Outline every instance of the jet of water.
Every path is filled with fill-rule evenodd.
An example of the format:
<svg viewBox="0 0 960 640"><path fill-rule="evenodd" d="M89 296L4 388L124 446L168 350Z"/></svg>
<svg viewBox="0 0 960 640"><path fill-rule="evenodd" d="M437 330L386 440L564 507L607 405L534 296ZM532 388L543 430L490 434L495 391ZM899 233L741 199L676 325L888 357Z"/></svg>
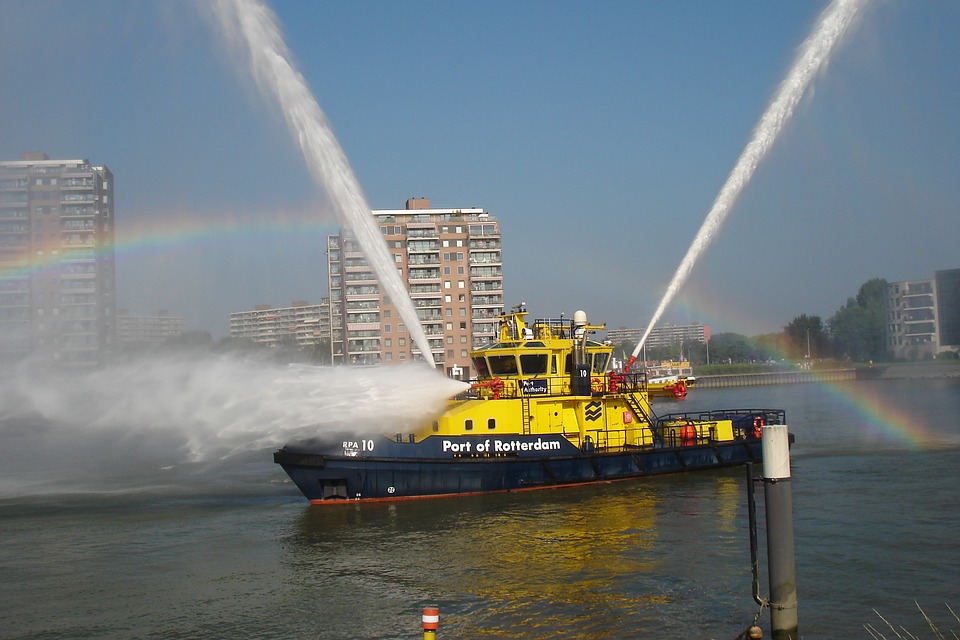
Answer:
<svg viewBox="0 0 960 640"><path fill-rule="evenodd" d="M217 0L217 19L224 34L247 54L254 77L262 92L278 102L291 132L297 141L315 180L330 196L341 225L350 231L359 244L386 294L395 305L413 340L430 366L435 366L430 346L419 319L353 171L324 114L299 71L293 65L273 12L257 0Z"/></svg>
<svg viewBox="0 0 960 640"><path fill-rule="evenodd" d="M686 280L696 261L712 240L755 171L792 115L805 90L817 73L825 64L868 0L835 0L823 12L812 34L802 45L794 63L756 127L750 140L715 200L712 207L672 279L642 337L625 366L627 370L635 361L651 331Z"/></svg>
<svg viewBox="0 0 960 640"><path fill-rule="evenodd" d="M13 436L57 437L71 448L94 441L134 459L146 453L163 458L169 465L223 459L321 435L343 431L392 434L410 432L444 411L448 397L467 389L466 385L413 362L392 367L330 367L276 364L255 357L232 354L145 354L88 372L23 367L0 375L0 443Z"/></svg>

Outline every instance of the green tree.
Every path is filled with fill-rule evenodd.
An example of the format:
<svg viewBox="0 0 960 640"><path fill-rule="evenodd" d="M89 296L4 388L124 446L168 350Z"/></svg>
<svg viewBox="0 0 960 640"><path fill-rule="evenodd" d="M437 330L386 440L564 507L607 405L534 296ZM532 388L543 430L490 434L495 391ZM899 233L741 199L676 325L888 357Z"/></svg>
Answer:
<svg viewBox="0 0 960 640"><path fill-rule="evenodd" d="M838 357L861 362L884 359L886 350L885 329L887 280L876 278L868 281L861 286L856 298L849 298L846 304L837 311L828 322L835 352Z"/></svg>
<svg viewBox="0 0 960 640"><path fill-rule="evenodd" d="M760 359L765 361L770 360L780 360L786 352L785 344L786 340L784 332L759 335L751 338L755 345L756 351Z"/></svg>
<svg viewBox="0 0 960 640"><path fill-rule="evenodd" d="M329 338L322 338L314 345L306 348L307 354L307 362L319 365L329 365L332 363L331 348L331 343Z"/></svg>
<svg viewBox="0 0 960 640"><path fill-rule="evenodd" d="M711 337L709 347L711 364L728 363L738 363L749 362L755 359L756 351L753 341L746 336L734 333L720 333Z"/></svg>
<svg viewBox="0 0 960 640"><path fill-rule="evenodd" d="M819 316L809 316L804 314L795 318L784 328L785 346L788 354L797 359L808 357L812 359L821 358L829 355L829 336L822 320Z"/></svg>

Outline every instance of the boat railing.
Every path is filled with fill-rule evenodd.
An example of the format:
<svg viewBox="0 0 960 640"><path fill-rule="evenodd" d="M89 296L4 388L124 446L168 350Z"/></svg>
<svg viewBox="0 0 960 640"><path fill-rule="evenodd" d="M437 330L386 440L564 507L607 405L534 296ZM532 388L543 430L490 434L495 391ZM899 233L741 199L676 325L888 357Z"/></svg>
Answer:
<svg viewBox="0 0 960 640"><path fill-rule="evenodd" d="M639 437L637 429L588 429L585 435L590 438L589 447L594 450L608 452L619 452L643 449L667 447L671 448L698 445L707 445L718 441L718 421L702 421L696 424L691 420L668 424L658 423L652 430L649 424L644 425L641 432L643 435Z"/></svg>
<svg viewBox="0 0 960 640"><path fill-rule="evenodd" d="M456 400L481 399L510 399L536 397L565 396L572 395L572 385L570 375L546 375L520 378L514 377L497 377L480 380L474 379L470 381L471 387L453 398ZM608 393L632 393L645 392L647 388L647 378L645 372L636 372L625 374L611 371L604 373L593 373L589 380L590 395L596 396Z"/></svg>
<svg viewBox="0 0 960 640"><path fill-rule="evenodd" d="M731 420L734 436L740 439L751 437L756 437L757 430L764 425L785 424L785 411L778 409L754 409L736 409L714 410L698 412L685 412L660 415L657 421L657 428L660 429L666 426L678 424L687 421L691 421L695 423L712 422L718 422L722 420Z"/></svg>

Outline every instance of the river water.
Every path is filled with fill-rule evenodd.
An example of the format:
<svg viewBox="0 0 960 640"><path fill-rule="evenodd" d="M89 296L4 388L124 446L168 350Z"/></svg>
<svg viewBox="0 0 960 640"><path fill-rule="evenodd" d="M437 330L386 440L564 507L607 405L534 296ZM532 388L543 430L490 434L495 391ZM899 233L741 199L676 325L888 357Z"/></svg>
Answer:
<svg viewBox="0 0 960 640"><path fill-rule="evenodd" d="M0 470L0 638L419 638L421 605L431 603L441 607L439 638L734 638L751 622L759 607L752 600L744 472L740 468L574 488L388 504L309 506L266 451L212 465L170 469L121 464L70 471L78 476L39 478L28 474L32 425L5 426L0 437L6 463ZM960 627L945 605L960 609L960 380L885 380L692 391L686 402L657 404L658 413L705 408L784 408L796 442L792 454L800 633L804 638L869 637L865 623L895 638L877 614L923 638L934 637L917 605L945 632ZM760 538L764 529L762 490L758 491ZM19 464L10 463L13 447L23 446ZM98 470L97 483L81 476ZM760 624L768 629L769 613L764 611Z"/></svg>

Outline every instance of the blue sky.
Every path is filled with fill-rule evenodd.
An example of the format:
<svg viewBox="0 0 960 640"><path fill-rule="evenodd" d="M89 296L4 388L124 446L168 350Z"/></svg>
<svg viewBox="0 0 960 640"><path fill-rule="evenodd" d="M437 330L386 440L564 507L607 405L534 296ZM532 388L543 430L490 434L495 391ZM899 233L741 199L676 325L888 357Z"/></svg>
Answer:
<svg viewBox="0 0 960 640"><path fill-rule="evenodd" d="M409 196L429 196L436 207L483 207L502 221L506 305L524 301L538 317L587 309L592 320L614 326L644 326L767 104L826 3L821 1L763 2L411 2L272 2L295 60L332 125L373 208L401 208ZM15 159L27 149L105 164L115 173L118 241L118 304L137 314L163 308L186 318L187 327L226 336L229 311L318 299L326 292L323 239L337 227L277 109L259 95L242 61L234 60L206 15L207 3L167 2L4 0L0 5L0 159ZM952 0L874 1L808 93L663 321L709 323L713 330L753 334L777 331L801 313L829 318L868 278L918 279L960 264L960 5Z"/></svg>

